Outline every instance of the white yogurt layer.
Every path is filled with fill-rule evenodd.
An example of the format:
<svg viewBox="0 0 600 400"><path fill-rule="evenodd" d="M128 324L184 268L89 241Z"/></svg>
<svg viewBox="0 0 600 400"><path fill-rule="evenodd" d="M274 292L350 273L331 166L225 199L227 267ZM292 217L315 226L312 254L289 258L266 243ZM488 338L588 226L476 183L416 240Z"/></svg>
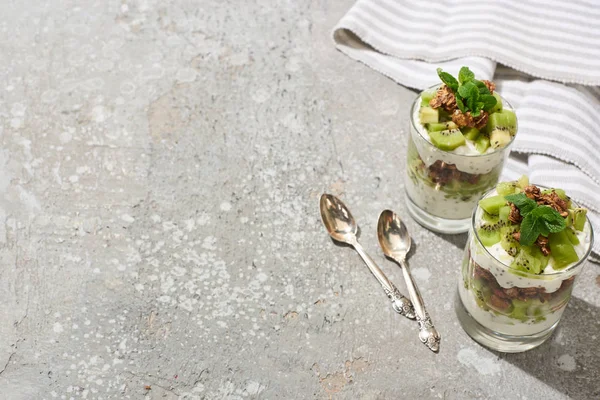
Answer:
<svg viewBox="0 0 600 400"><path fill-rule="evenodd" d="M464 306L474 319L482 325L489 329L502 334L520 336L537 334L550 328L559 321L563 312L566 307L562 307L556 311L544 314L545 320L537 322L532 321L524 322L502 315L497 315L490 311L486 311L480 308L475 299L473 292L463 287L465 286L459 283L459 295Z"/></svg>
<svg viewBox="0 0 600 400"><path fill-rule="evenodd" d="M465 201L458 198L446 198L447 194L443 191L435 189L419 181L416 186L410 181L406 186L406 190L410 198L422 209L432 215L448 219L465 219L470 217L480 197L474 194L469 201Z"/></svg>
<svg viewBox="0 0 600 400"><path fill-rule="evenodd" d="M502 247L500 243L491 246L484 249L484 245L479 245L474 235L470 242L471 258L481 267L490 271L494 276L501 287L506 288L516 287L520 288L535 287L544 287L547 293L551 293L558 290L564 280L578 273L580 269L574 269L558 276L552 275L557 271L553 269L553 258L550 257L548 264L543 273L534 277L526 277L517 275L508 267L514 259ZM580 243L574 247L576 252L581 260L585 255L590 247L591 233L591 228L587 221L582 232L578 231L576 233ZM483 210L479 208L476 215L476 227L483 223L482 218ZM562 269L563 271L569 269L569 267L577 263L577 261ZM488 196L497 195L496 190Z"/></svg>
<svg viewBox="0 0 600 400"><path fill-rule="evenodd" d="M416 127L418 132L414 132L417 136L421 136L424 140L414 140L416 147L421 158L428 167L437 161L440 160L448 164L455 164L458 170L472 174L484 174L488 173L503 161L506 154L506 148L498 149L488 148L486 152L482 154L477 151L472 141L467 140L465 145L459 147L451 151L444 151L439 149L432 144L429 134L419 119L420 96L414 107L412 116L414 123L411 127L411 131Z"/></svg>

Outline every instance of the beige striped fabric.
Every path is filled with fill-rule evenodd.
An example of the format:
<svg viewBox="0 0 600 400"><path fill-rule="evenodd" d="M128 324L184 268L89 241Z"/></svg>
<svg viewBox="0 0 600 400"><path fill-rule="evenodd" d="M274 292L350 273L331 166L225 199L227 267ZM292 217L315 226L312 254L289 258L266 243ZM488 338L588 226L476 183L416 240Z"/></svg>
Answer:
<svg viewBox="0 0 600 400"><path fill-rule="evenodd" d="M525 1L490 0L486 1L452 0L422 2L403 0L359 0L340 21L333 31L334 42L339 50L405 86L417 89L424 89L439 82L436 72L438 66L455 75L463 65L468 65L479 79L494 79L498 90L516 109L519 121L519 131L504 175L504 179L512 179L526 173L534 183L564 188L578 202L591 210L590 217L596 233L600 235L600 22L600 2L593 0L578 0L567 2L556 0L531 0ZM594 245L594 258L597 262L600 254L600 238Z"/></svg>

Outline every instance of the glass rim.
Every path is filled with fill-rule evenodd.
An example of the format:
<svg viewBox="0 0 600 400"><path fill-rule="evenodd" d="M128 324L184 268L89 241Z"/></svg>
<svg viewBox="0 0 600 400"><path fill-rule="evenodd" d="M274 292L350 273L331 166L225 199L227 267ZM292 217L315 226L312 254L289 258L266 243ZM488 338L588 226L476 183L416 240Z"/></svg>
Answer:
<svg viewBox="0 0 600 400"><path fill-rule="evenodd" d="M592 251L594 242L594 236L593 227L589 218L586 213L586 221L590 231L590 239L588 247L585 253L577 262L565 269L546 274L535 274L528 272L516 270L511 268L488 251L487 247L482 243L475 228L477 211L480 209L479 200L488 197L492 192L496 191L496 186L486 192L478 201L476 206L473 211L471 221L471 228L478 243L485 251L487 255L499 263L506 270L511 272L515 271L516 275L528 278L543 280L548 280L547 277L553 277L565 275L576 269L580 265L587 260ZM542 190L554 189L550 187L534 184ZM578 206L580 205L571 199L573 205Z"/></svg>
<svg viewBox="0 0 600 400"><path fill-rule="evenodd" d="M504 151L508 150L514 141L518 132L518 117L517 120L517 132L511 136L511 141L503 148L498 151L493 152L485 154L460 154L454 153L450 151L443 150L436 147L436 150L444 154L448 154L459 157L472 158L485 157L489 157L495 154L504 152ZM435 147L431 142L424 137L420 130L417 126L417 122L414 117L415 113L415 109L418 105L421 97L421 94L427 90L430 90L435 88L439 88L442 84L436 84L420 92L414 101L411 107L411 112L410 116L411 124L418 134L419 137L430 145ZM511 111L515 111L514 107L502 96L497 92L503 102L503 107L505 103ZM425 129L422 124L419 123L423 129Z"/></svg>

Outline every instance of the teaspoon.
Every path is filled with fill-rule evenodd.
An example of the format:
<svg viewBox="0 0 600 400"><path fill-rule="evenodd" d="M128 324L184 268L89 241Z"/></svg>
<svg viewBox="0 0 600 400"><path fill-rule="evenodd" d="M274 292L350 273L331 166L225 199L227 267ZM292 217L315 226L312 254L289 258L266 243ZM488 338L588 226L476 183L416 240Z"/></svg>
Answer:
<svg viewBox="0 0 600 400"><path fill-rule="evenodd" d="M416 313L416 318L419 324L419 338L428 348L435 352L439 351L439 346L441 338L434 326L426 309L419 291L409 269L406 258L411 246L411 239L406 227L400 218L393 212L389 210L384 210L379 217L377 232L380 245L385 255L394 260L401 265L408 292Z"/></svg>
<svg viewBox="0 0 600 400"><path fill-rule="evenodd" d="M339 198L329 194L322 194L320 201L320 209L322 220L329 234L334 240L345 243L350 244L359 254L372 273L379 282L390 300L395 311L404 316L411 319L415 318L414 308L409 300L401 294L395 286L385 275L371 258L364 250L357 239L358 226L349 210Z"/></svg>

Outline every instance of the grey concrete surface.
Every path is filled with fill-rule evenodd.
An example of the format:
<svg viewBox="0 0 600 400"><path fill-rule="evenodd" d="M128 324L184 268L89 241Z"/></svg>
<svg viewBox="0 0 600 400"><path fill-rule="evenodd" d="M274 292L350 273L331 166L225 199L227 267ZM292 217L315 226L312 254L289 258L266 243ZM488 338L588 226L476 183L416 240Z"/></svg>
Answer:
<svg viewBox="0 0 600 400"><path fill-rule="evenodd" d="M353 1L88 1L3 1L0 22L0 258L0 399L577 399L600 398L599 266L588 264L557 332L545 346L524 354L506 355L488 351L470 340L460 328L453 310L453 297L465 237L434 235L407 218L417 248L411 262L431 314L443 336L441 354L434 355L418 342L416 325L394 313L373 278L353 250L333 245L320 224L317 204L323 190L342 196L362 225L362 243L398 285L404 289L399 268L382 257L375 239L376 218L384 207L406 216L402 193L408 107L415 94L334 50L329 31Z"/></svg>

